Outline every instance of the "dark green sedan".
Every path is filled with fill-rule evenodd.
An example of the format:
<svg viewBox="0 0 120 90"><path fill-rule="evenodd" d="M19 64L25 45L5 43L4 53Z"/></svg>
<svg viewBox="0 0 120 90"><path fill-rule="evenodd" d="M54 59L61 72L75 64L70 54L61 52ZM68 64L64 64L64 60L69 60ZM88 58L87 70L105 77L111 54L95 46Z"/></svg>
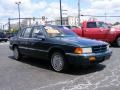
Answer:
<svg viewBox="0 0 120 90"><path fill-rule="evenodd" d="M56 26L45 25L40 25L38 26L27 27L18 32L17 36L11 38L10 41L10 49L13 50L13 54L15 59L19 59L22 58L23 55L26 55L31 57L35 57L37 58L50 60L52 68L56 71L59 72L61 72L67 69L68 69L69 64L81 66L79 65L85 65L85 66L98 64L99 63L107 59L109 59L112 53L112 52L109 48L109 44L104 42L100 41L93 40L80 37L79 37L74 33L67 28L60 28Z"/></svg>

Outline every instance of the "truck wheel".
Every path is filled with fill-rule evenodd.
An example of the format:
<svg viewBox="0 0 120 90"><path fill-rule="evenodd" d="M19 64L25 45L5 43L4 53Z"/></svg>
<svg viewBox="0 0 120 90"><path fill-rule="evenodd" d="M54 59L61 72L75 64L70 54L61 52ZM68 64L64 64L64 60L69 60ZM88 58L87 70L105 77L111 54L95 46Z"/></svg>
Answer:
<svg viewBox="0 0 120 90"><path fill-rule="evenodd" d="M116 42L118 47L120 47L120 37L118 37Z"/></svg>
<svg viewBox="0 0 120 90"><path fill-rule="evenodd" d="M53 69L57 72L62 72L66 70L67 68L67 61L66 63L64 55L58 52L54 52L51 57L51 65Z"/></svg>
<svg viewBox="0 0 120 90"><path fill-rule="evenodd" d="M20 58L22 57L17 46L15 46L13 50L13 55L16 60L22 59Z"/></svg>

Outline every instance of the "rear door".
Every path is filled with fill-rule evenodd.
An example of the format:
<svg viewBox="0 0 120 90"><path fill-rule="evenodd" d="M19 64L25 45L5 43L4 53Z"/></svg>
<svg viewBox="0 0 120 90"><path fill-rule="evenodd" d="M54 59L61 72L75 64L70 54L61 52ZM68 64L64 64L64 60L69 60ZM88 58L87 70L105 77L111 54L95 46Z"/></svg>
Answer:
<svg viewBox="0 0 120 90"><path fill-rule="evenodd" d="M86 27L87 28L83 28L84 33L84 37L85 37L93 39L103 40L104 34L105 34L101 28L98 28L97 23L98 22L87 22Z"/></svg>

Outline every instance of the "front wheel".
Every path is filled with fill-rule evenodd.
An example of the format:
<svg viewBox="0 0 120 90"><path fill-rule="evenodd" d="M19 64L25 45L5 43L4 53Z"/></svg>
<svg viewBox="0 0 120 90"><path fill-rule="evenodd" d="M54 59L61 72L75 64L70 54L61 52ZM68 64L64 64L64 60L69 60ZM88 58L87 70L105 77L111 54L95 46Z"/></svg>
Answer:
<svg viewBox="0 0 120 90"><path fill-rule="evenodd" d="M13 51L13 55L16 60L19 60L21 57L21 55L19 51L18 47L14 47Z"/></svg>
<svg viewBox="0 0 120 90"><path fill-rule="evenodd" d="M53 69L58 72L62 72L66 70L67 68L67 61L66 63L64 55L58 52L54 52L51 57L51 64Z"/></svg>
<svg viewBox="0 0 120 90"><path fill-rule="evenodd" d="M120 47L120 37L118 37L116 41L118 47Z"/></svg>

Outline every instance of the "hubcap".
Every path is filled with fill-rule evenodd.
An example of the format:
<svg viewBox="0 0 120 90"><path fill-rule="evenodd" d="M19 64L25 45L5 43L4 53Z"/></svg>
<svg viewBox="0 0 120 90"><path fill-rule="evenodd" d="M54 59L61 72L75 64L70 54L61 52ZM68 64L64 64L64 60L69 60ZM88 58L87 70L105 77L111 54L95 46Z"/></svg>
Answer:
<svg viewBox="0 0 120 90"><path fill-rule="evenodd" d="M63 57L61 55L57 54L53 56L52 59L51 64L52 62L52 67L57 71L61 71L63 67Z"/></svg>
<svg viewBox="0 0 120 90"><path fill-rule="evenodd" d="M15 47L14 49L14 53L13 51L14 57L16 59L18 59L18 51Z"/></svg>

